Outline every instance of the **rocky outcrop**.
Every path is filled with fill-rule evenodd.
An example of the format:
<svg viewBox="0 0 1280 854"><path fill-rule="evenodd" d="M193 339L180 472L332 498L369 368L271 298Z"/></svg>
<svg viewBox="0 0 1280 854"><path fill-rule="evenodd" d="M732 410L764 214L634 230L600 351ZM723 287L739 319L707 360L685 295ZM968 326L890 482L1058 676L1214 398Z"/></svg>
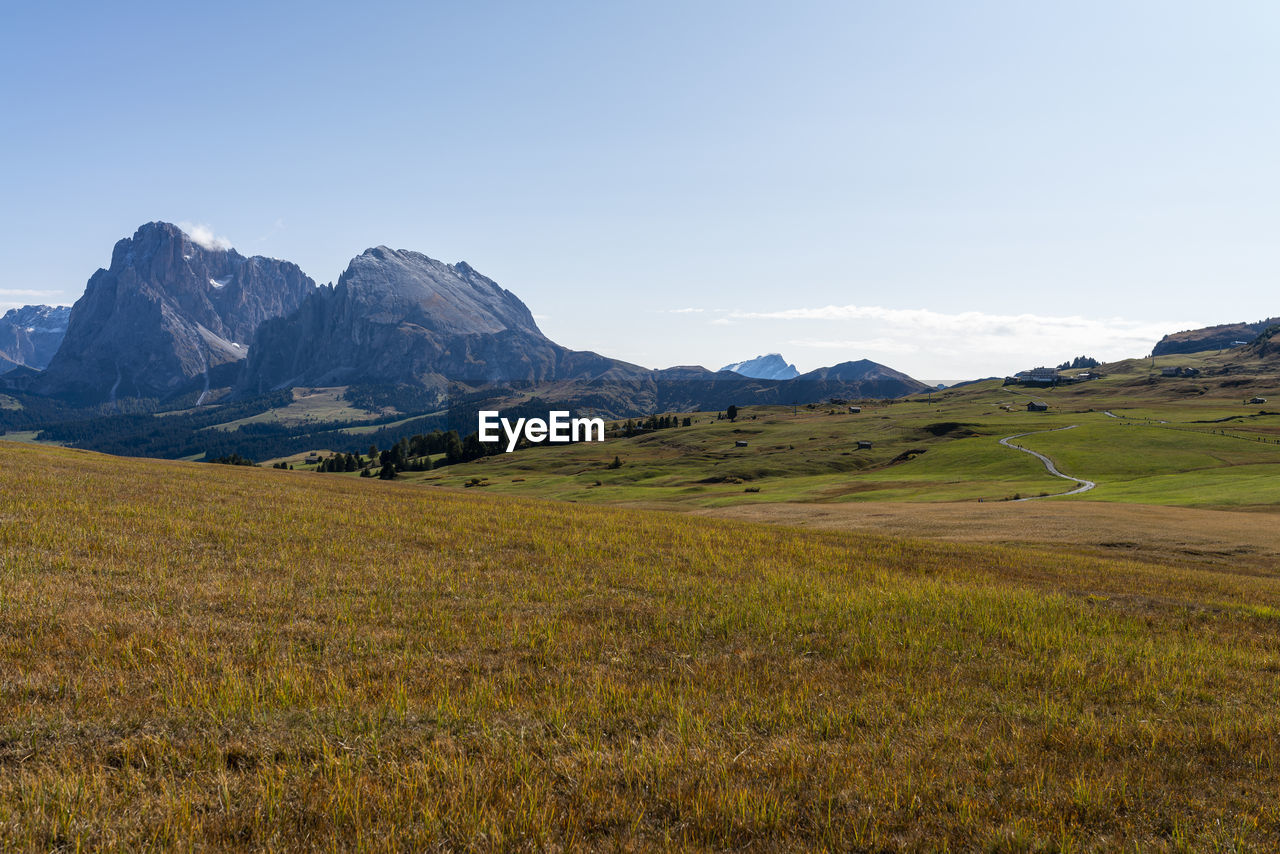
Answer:
<svg viewBox="0 0 1280 854"><path fill-rule="evenodd" d="M315 283L292 263L258 256L246 258L234 250L201 245L174 225L154 221L115 245L110 267L96 272L89 280L85 293L72 307L65 339L43 374L33 382L30 390L86 403L108 402L119 397L168 398L185 392L232 384L256 330L265 320L295 311L315 289Z"/></svg>
<svg viewBox="0 0 1280 854"><path fill-rule="evenodd" d="M1192 330L1187 330L1167 335L1156 344L1151 354L1155 356L1228 349L1250 342L1269 327L1280 323L1280 318L1271 318L1253 323L1239 323L1218 325Z"/></svg>
<svg viewBox="0 0 1280 854"><path fill-rule="evenodd" d="M0 319L0 374L19 366L25 366L39 370L46 367L58 349L66 333L71 309L66 306L28 305L7 311Z"/></svg>
<svg viewBox="0 0 1280 854"><path fill-rule="evenodd" d="M773 353L759 356L752 359L727 365L719 370L732 372L751 378L784 380L793 379L801 374L795 366L786 362L780 354Z"/></svg>

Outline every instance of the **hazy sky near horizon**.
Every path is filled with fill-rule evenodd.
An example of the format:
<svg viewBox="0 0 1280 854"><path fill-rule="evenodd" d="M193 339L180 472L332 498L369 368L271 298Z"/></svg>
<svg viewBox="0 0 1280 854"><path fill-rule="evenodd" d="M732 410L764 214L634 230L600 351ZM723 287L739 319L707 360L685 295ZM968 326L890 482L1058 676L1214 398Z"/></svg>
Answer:
<svg viewBox="0 0 1280 854"><path fill-rule="evenodd" d="M292 259L319 282L335 281L351 257L378 243L471 264L522 298L555 341L655 367L695 363L713 367L776 350L804 369L867 357L931 381L1001 374L1086 353L1105 359L1144 355L1165 331L1280 315L1280 111L1280 7L1273 3L1099 2L710 2L232 3L6 4L0 17L0 150L4 165L0 229L0 306L75 300L117 241L152 219L203 225L244 253Z"/></svg>

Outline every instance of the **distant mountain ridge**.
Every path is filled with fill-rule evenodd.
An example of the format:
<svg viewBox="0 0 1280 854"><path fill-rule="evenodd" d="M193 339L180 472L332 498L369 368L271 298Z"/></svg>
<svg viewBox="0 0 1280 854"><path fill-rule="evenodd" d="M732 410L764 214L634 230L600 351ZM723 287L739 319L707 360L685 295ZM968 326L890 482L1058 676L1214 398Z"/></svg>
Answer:
<svg viewBox="0 0 1280 854"><path fill-rule="evenodd" d="M153 221L116 244L109 268L97 271L69 313L65 337L45 370L11 369L3 387L90 407L131 397L166 402L187 395L199 406L214 389L231 389L232 400L245 401L295 387L350 387L364 400L377 399L402 411L450 410L485 399L522 407L532 400L613 417L750 404L812 402L826 396L890 398L925 390L924 383L866 359L800 375L776 353L715 373L697 365L653 370L594 353L567 349L546 337L521 299L464 262L448 264L414 251L377 246L354 257L335 285L318 286L294 264L274 259L242 256L234 250L198 241L174 225ZM739 371L771 374L758 378Z"/></svg>
<svg viewBox="0 0 1280 854"><path fill-rule="evenodd" d="M47 366L61 344L67 329L71 308L67 306L27 305L19 308L11 309L0 317L0 374L22 365L42 371Z"/></svg>
<svg viewBox="0 0 1280 854"><path fill-rule="evenodd" d="M1280 323L1280 317L1274 317L1252 323L1237 323L1216 325L1198 329L1182 331L1164 336L1153 348L1152 356L1226 349L1250 342L1269 327Z"/></svg>
<svg viewBox="0 0 1280 854"><path fill-rule="evenodd" d="M793 364L788 364L778 352L758 356L752 359L723 366L720 371L728 371L752 378L784 380L793 379L801 374Z"/></svg>

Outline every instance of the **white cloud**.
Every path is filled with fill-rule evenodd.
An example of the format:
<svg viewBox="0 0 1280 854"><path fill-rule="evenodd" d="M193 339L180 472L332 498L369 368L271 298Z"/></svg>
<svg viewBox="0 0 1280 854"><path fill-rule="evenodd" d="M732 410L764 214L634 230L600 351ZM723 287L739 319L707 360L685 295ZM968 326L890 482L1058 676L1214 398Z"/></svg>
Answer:
<svg viewBox="0 0 1280 854"><path fill-rule="evenodd" d="M215 235L214 231L210 226L184 221L178 224L191 240L200 246L208 250L228 250L232 248L232 242L225 237Z"/></svg>
<svg viewBox="0 0 1280 854"><path fill-rule="evenodd" d="M795 339L787 341L788 345L809 348L888 353L916 353L921 349L916 343L885 337L879 337L856 340L827 340Z"/></svg>
<svg viewBox="0 0 1280 854"><path fill-rule="evenodd" d="M669 309L666 313L681 314L703 313L706 309L689 307L691 308Z"/></svg>

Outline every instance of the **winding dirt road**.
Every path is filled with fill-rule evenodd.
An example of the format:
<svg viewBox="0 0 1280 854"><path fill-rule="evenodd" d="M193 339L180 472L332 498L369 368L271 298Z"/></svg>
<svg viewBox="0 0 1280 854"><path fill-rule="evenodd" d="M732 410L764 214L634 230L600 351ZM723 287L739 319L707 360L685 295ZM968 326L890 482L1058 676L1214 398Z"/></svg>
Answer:
<svg viewBox="0 0 1280 854"><path fill-rule="evenodd" d="M1091 490L1097 486L1095 482L1067 475L1058 470L1053 461L1048 457L1042 454L1011 442L1011 440L1026 436L1072 429L1079 425L1071 425L1050 430L1032 431L1012 435L998 440L1001 445L1029 454L1040 460L1051 475L1079 484L1078 487L1069 491L1052 495L1036 496L1014 499L1018 501L1029 501L1043 498L1060 497L1078 494Z"/></svg>

